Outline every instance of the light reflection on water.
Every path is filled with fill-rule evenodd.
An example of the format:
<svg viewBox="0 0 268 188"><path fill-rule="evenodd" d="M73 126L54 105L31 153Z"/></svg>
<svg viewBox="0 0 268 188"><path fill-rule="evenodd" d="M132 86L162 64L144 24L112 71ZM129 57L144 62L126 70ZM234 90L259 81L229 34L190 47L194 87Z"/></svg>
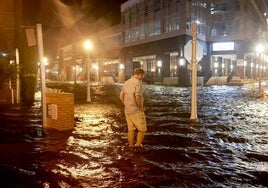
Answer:
<svg viewBox="0 0 268 188"><path fill-rule="evenodd" d="M151 187L264 187L268 185L268 134L267 101L261 98L256 98L250 87L230 87L226 86L214 87L198 87L198 123L189 122L191 101L190 97L191 88L185 88L145 85L145 100L148 129L144 142L145 147L140 150L127 147L126 126L121 104L118 97L121 85L100 85L93 88L92 96L94 100L91 104L75 104L75 117L76 121L74 130L69 133L49 133L38 140L38 144L34 148L34 153L41 153L39 160L49 176L40 180L47 183L52 187Z"/></svg>
<svg viewBox="0 0 268 188"><path fill-rule="evenodd" d="M193 123L189 122L190 112L190 90L183 88L156 86L145 86L145 93L147 109L148 131L144 142L145 148L139 151L126 147L126 127L120 106L102 104L96 104L76 105L75 113L79 120L72 135L68 140L68 145L62 153L62 158L53 171L68 177L74 177L79 180L80 184L89 184L101 187L126 187L130 186L135 187L166 186L172 187L185 186L203 187L210 186L216 187L243 186L259 187L264 185L268 182L264 178L268 172L268 158L267 107L266 102L255 98L250 98L251 90L247 88L233 87L220 87L198 88L198 109L199 123ZM67 159L69 155L74 155L75 161ZM119 100L112 97L111 100Z"/></svg>

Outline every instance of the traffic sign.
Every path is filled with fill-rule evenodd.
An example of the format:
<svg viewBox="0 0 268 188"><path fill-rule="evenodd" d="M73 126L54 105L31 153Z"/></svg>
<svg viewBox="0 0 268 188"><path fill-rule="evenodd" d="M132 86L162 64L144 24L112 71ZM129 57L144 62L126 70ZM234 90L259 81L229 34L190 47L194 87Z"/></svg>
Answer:
<svg viewBox="0 0 268 188"><path fill-rule="evenodd" d="M190 64L191 63L192 55L192 40L188 41L186 45L184 47L184 56L187 60ZM198 63L203 57L203 48L201 44L197 41L196 42L196 59Z"/></svg>

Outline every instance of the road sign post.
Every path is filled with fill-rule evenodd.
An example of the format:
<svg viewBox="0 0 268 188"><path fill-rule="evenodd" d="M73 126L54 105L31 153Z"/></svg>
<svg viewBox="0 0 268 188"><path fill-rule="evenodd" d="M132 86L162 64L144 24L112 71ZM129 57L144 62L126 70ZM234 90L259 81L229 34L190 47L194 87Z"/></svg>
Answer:
<svg viewBox="0 0 268 188"><path fill-rule="evenodd" d="M43 127L46 127L47 123L46 118L47 113L46 100L46 84L45 71L45 67L43 59L44 57L43 43L42 26L41 24L37 24L37 34L38 50L40 66L41 78L41 91L42 113L42 119Z"/></svg>
<svg viewBox="0 0 268 188"><path fill-rule="evenodd" d="M191 63L192 77L192 94L191 109L191 113L190 120L195 121L197 121L198 117L197 119L197 63L202 59L203 55L203 50L202 46L198 43L197 38L197 24L194 22L192 25L192 35L193 39L186 44L184 48L184 55L187 60Z"/></svg>

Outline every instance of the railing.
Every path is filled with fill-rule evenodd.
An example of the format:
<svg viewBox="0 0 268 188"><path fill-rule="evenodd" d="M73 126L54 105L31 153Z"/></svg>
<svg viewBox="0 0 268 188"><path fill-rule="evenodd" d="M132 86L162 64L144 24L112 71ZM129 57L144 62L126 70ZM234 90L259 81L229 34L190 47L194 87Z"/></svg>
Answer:
<svg viewBox="0 0 268 188"><path fill-rule="evenodd" d="M229 74L227 78L227 83L229 83L234 75L235 75L235 70L232 70Z"/></svg>
<svg viewBox="0 0 268 188"><path fill-rule="evenodd" d="M118 80L115 74L112 74L113 81L116 83L118 82Z"/></svg>
<svg viewBox="0 0 268 188"><path fill-rule="evenodd" d="M211 78L212 74L212 70L211 70L205 75L204 80L204 86L206 82Z"/></svg>

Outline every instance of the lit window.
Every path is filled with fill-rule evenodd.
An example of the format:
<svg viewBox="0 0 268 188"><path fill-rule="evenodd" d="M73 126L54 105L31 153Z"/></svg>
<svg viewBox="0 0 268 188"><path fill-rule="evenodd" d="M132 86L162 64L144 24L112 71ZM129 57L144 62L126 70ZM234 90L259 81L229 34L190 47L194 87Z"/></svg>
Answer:
<svg viewBox="0 0 268 188"><path fill-rule="evenodd" d="M213 43L213 51L225 51L234 50L234 42L221 42L217 43Z"/></svg>

